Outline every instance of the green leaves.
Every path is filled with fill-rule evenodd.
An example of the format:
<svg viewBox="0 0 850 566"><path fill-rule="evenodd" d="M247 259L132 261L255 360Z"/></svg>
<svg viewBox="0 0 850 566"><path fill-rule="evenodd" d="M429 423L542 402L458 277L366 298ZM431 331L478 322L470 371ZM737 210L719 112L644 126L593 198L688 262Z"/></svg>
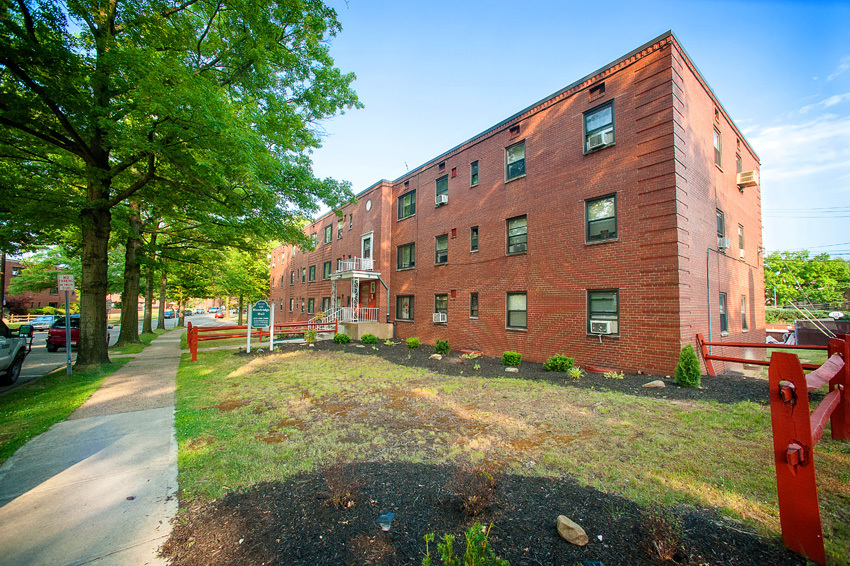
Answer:
<svg viewBox="0 0 850 566"><path fill-rule="evenodd" d="M844 301L843 293L850 288L850 267L845 259L837 258L830 258L829 254L825 253L811 257L808 250L794 252L773 252L764 259L765 293L768 302L772 302L775 294L777 306L785 305L795 301L805 301L813 303L827 303Z"/></svg>

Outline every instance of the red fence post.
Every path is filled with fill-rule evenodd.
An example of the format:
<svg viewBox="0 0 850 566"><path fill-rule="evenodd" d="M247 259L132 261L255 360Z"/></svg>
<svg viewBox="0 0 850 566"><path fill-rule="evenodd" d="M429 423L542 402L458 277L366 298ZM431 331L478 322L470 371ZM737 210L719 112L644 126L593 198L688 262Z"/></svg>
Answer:
<svg viewBox="0 0 850 566"><path fill-rule="evenodd" d="M841 390L839 404L831 414L831 435L834 440L850 440L850 405L848 401L846 388L850 379L850 367L850 335L843 335L838 338L830 340L828 346L828 358L837 353L842 354L844 361L844 368L830 380L829 387L830 392L837 388Z"/></svg>
<svg viewBox="0 0 850 566"><path fill-rule="evenodd" d="M191 355L191 361L196 363L197 359L198 330L197 327L192 327L190 321L190 326L187 337L187 341L190 349Z"/></svg>
<svg viewBox="0 0 850 566"><path fill-rule="evenodd" d="M822 564L826 562L817 492L807 384L804 372L796 355L782 352L773 352L769 369L769 384L774 454L777 482L781 529L785 546L789 549Z"/></svg>
<svg viewBox="0 0 850 566"><path fill-rule="evenodd" d="M707 357L710 355L708 348L705 344L705 340L702 334L697 334L697 342L701 352L705 366L707 374L711 376L716 376L711 360Z"/></svg>

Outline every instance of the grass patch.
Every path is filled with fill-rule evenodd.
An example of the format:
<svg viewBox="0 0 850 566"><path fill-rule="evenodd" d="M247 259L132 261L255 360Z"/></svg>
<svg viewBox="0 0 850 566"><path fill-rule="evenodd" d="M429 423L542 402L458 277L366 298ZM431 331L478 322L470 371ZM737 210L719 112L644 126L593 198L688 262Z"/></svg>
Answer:
<svg viewBox="0 0 850 566"><path fill-rule="evenodd" d="M558 477L567 473L585 485L629 498L637 503L690 504L712 508L750 524L764 534L778 537L779 530L769 408L748 401L726 406L712 402L674 401L507 378L450 377L354 354L301 350L247 359L227 351L200 353L198 363L182 363L178 373L176 422L182 503L213 498L264 481L284 481L299 472L351 459L439 464L449 461L466 467L491 466L511 474ZM849 560L850 497L850 444L832 441L826 433L817 450L820 499L827 545L833 555Z"/></svg>
<svg viewBox="0 0 850 566"><path fill-rule="evenodd" d="M783 352L795 354L799 357L801 363L809 363L821 365L827 361L827 351L823 350L805 350L784 348L778 347L780 348L768 348L765 360L769 361L771 352Z"/></svg>
<svg viewBox="0 0 850 566"><path fill-rule="evenodd" d="M123 359L95 368L84 370L75 370L71 376L67 376L65 366L37 380L22 386L0 397L0 464L32 438L46 431L54 424L63 420L87 400L106 378L130 360Z"/></svg>
<svg viewBox="0 0 850 566"><path fill-rule="evenodd" d="M123 347L111 347L109 350L110 354L115 354L119 355L128 354L135 354L140 352L149 345L155 338L174 329L156 329L151 333L143 333L139 335L141 343L137 344L129 344Z"/></svg>

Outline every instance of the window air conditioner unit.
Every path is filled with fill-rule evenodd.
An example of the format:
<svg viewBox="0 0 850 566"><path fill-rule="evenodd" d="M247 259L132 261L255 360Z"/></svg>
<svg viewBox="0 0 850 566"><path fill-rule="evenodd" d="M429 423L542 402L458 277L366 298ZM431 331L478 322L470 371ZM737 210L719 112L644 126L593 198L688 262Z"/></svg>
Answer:
<svg viewBox="0 0 850 566"><path fill-rule="evenodd" d="M433 313L433 322L436 323L446 323L447 321L447 314L445 313L440 312L436 313Z"/></svg>
<svg viewBox="0 0 850 566"><path fill-rule="evenodd" d="M447 204L448 200L448 195L444 194L439 194L441 195L436 195L435 201L435 205L438 206L442 205Z"/></svg>
<svg viewBox="0 0 850 566"><path fill-rule="evenodd" d="M745 251L744 249L740 249L739 251L739 255L740 259L745 259Z"/></svg>
<svg viewBox="0 0 850 566"><path fill-rule="evenodd" d="M717 245L718 249L723 250L727 250L730 246L730 239L727 237L718 237L717 240Z"/></svg>
<svg viewBox="0 0 850 566"><path fill-rule="evenodd" d="M609 130L601 132L588 136L588 150L592 150L601 147L611 144L613 141L613 130Z"/></svg>
<svg viewBox="0 0 850 566"><path fill-rule="evenodd" d="M596 320L591 319L590 324L590 330L591 334L612 334L612 321Z"/></svg>
<svg viewBox="0 0 850 566"><path fill-rule="evenodd" d="M750 171L744 171L737 174L737 185L740 187L744 187L755 186L759 184L759 172L755 170Z"/></svg>

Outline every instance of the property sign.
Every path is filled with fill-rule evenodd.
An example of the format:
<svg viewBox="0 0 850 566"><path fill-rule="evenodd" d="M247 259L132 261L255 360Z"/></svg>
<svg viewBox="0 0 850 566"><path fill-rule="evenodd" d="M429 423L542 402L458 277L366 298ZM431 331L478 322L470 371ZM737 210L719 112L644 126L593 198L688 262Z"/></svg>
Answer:
<svg viewBox="0 0 850 566"><path fill-rule="evenodd" d="M57 274L58 291L74 291L74 275L70 274Z"/></svg>
<svg viewBox="0 0 850 566"><path fill-rule="evenodd" d="M270 326L271 309L267 302L262 300L254 304L251 310L251 320L252 318L251 326L254 328L264 328Z"/></svg>

